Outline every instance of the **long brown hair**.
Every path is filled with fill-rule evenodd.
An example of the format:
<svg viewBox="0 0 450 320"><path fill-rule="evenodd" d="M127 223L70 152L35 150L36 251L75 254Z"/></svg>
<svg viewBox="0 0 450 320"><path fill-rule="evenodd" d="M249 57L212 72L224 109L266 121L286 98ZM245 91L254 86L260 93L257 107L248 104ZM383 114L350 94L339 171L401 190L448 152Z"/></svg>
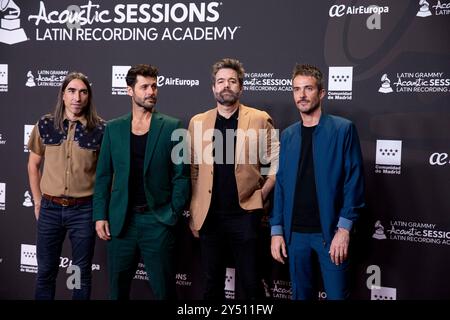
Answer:
<svg viewBox="0 0 450 320"><path fill-rule="evenodd" d="M79 79L86 85L88 92L88 102L83 112L87 122L86 126L88 131L93 129L100 124L101 120L97 113L93 100L92 90L89 82L87 78L83 73L77 72L70 72L65 78L60 88L53 116L54 118L54 124L55 128L64 131L64 127L63 123L65 114L65 107L63 99L64 92L66 88L71 81L75 79Z"/></svg>

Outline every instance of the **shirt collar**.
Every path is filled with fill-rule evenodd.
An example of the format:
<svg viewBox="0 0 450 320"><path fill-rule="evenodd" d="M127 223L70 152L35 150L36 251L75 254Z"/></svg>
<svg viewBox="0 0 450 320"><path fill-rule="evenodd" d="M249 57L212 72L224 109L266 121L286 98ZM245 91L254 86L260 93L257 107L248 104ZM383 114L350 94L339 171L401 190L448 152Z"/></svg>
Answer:
<svg viewBox="0 0 450 320"><path fill-rule="evenodd" d="M240 108L237 108L236 110L228 119L219 114L219 112L217 112L217 118L220 120L236 120L236 122L239 118L239 112Z"/></svg>
<svg viewBox="0 0 450 320"><path fill-rule="evenodd" d="M86 126L87 124L87 120L84 115L78 119L77 120L76 122L80 122L83 126ZM70 121L65 113L64 112L64 116L63 121L68 120L66 121Z"/></svg>

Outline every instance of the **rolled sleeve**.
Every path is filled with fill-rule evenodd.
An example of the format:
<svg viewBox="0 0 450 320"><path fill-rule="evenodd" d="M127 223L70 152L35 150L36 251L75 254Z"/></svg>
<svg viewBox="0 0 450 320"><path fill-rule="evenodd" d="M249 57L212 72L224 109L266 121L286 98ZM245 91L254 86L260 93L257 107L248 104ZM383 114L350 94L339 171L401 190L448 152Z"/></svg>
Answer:
<svg viewBox="0 0 450 320"><path fill-rule="evenodd" d="M271 227L271 236L279 235L283 235L284 234L283 229L284 228L280 225L275 225Z"/></svg>

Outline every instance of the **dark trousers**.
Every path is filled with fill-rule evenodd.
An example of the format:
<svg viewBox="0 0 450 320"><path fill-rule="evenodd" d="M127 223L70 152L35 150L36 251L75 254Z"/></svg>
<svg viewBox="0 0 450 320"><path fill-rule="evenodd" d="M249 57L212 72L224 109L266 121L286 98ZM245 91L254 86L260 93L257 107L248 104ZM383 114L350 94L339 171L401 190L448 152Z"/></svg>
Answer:
<svg viewBox="0 0 450 320"><path fill-rule="evenodd" d="M38 229L37 236L37 255L38 269L35 295L35 299L40 300L50 300L54 299L55 293L56 280L60 263L60 258L62 246L67 232L68 233L72 248L72 265L80 267L81 285L79 289L74 287L72 297L75 300L89 300L91 291L91 279L92 259L94 251L95 239L95 233L94 224L92 220L92 202L84 204L65 207L42 198L41 204L41 208L37 225Z"/></svg>
<svg viewBox="0 0 450 320"><path fill-rule="evenodd" d="M225 286L226 264L226 250L230 247L235 261L236 273L236 278L242 286L242 297L237 297L240 299L258 299L261 295L261 283L257 270L258 242L258 235L260 224L260 214L255 212L251 213L245 213L238 215L216 215L215 212L209 212L204 225L200 231L201 254L202 266L205 278L205 283L204 300L225 300L225 294L224 290Z"/></svg>
<svg viewBox="0 0 450 320"><path fill-rule="evenodd" d="M314 273L312 259L314 250L316 252L319 262L323 281L328 300L341 300L349 298L349 288L348 279L349 261L348 259L338 266L332 262L329 254L330 244L326 244L321 233L301 233L293 232L290 243L288 247L289 263L293 294L292 295L292 300L317 300L317 289L314 285Z"/></svg>
<svg viewBox="0 0 450 320"><path fill-rule="evenodd" d="M119 237L113 237L108 243L108 264L110 284L110 298L113 300L128 300L132 282L141 256L144 262L151 289L155 299L159 300L166 299L174 299L176 295L175 282L174 250L175 244L175 239L173 227L167 226L160 223L153 214L148 212L142 213L135 213L129 212L129 220L125 229Z"/></svg>

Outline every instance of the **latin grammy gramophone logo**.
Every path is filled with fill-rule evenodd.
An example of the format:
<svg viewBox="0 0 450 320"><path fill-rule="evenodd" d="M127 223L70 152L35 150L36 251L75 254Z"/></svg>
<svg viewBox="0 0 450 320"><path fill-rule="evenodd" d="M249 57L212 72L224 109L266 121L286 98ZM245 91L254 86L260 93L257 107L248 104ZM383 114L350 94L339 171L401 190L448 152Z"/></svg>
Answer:
<svg viewBox="0 0 450 320"><path fill-rule="evenodd" d="M20 18L19 20L20 12L20 8L15 4L13 0L0 0L0 14L3 16L0 20L0 42L7 44L14 44L28 40L24 30L20 26Z"/></svg>
<svg viewBox="0 0 450 320"><path fill-rule="evenodd" d="M36 85L35 81L34 80L35 77L34 76L31 71L28 71L27 76L26 74L27 80L25 84L28 87L35 87Z"/></svg>
<svg viewBox="0 0 450 320"><path fill-rule="evenodd" d="M372 238L380 240L386 239L387 238L384 231L384 226L382 225L380 220L377 220L374 226L375 227L375 231L372 236Z"/></svg>
<svg viewBox="0 0 450 320"><path fill-rule="evenodd" d="M420 8L416 15L416 16L421 17L427 17L432 15L432 14L429 8L429 3L425 0L420 0L419 2Z"/></svg>
<svg viewBox="0 0 450 320"><path fill-rule="evenodd" d="M390 85L391 82L387 75L388 74L383 74L381 78L381 81L382 83L378 91L378 92L383 93L392 93L393 91Z"/></svg>
<svg viewBox="0 0 450 320"><path fill-rule="evenodd" d="M33 205L32 198L30 193L27 189L24 194L24 198L23 205L25 207L32 207Z"/></svg>

